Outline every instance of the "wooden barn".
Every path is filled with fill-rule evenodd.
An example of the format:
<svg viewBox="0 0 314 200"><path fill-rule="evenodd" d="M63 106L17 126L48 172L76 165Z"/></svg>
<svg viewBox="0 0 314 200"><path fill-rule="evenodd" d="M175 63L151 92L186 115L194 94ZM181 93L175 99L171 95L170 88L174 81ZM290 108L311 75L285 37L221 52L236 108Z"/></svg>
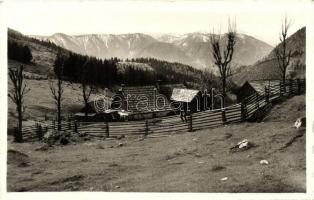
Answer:
<svg viewBox="0 0 314 200"><path fill-rule="evenodd" d="M183 84L161 84L163 85L158 85L157 87L160 93L164 95L169 99L170 99L173 92L173 89L176 88L186 89L186 86Z"/></svg>
<svg viewBox="0 0 314 200"><path fill-rule="evenodd" d="M101 121L105 119L110 121L129 120L136 120L147 119L157 117L167 116L171 111L170 103L167 97L161 94L156 86L148 86L126 87L122 86L117 92L110 97L103 98L96 100L92 101L78 113L76 115L77 118L82 118L83 114L86 109L89 114L89 121ZM99 107L103 109L100 109L95 107ZM107 104L105 106L101 104Z"/></svg>
<svg viewBox="0 0 314 200"><path fill-rule="evenodd" d="M112 102L112 98L106 97L101 97L103 98L98 98L91 101L77 113L74 116L76 120L83 121L115 121L119 120L118 110L111 109ZM87 116L85 116L85 113L87 113Z"/></svg>
<svg viewBox="0 0 314 200"><path fill-rule="evenodd" d="M256 81L246 81L237 92L236 94L237 98L237 102L242 102L242 100L249 96L254 94L263 95L265 92L265 90L275 86L275 85L279 85L279 81L275 80L260 80Z"/></svg>
<svg viewBox="0 0 314 200"><path fill-rule="evenodd" d="M179 105L181 105L181 107L185 113L188 109L192 112L196 112L202 110L203 101L202 92L198 90L189 89L183 88L174 88L170 99L173 103L173 107L174 105L175 109L178 108Z"/></svg>
<svg viewBox="0 0 314 200"><path fill-rule="evenodd" d="M129 111L128 118L130 120L135 120L146 119L165 116L169 114L171 110L169 100L165 96L161 94L156 86L138 86L136 87L122 87L121 89L123 101L123 110Z"/></svg>

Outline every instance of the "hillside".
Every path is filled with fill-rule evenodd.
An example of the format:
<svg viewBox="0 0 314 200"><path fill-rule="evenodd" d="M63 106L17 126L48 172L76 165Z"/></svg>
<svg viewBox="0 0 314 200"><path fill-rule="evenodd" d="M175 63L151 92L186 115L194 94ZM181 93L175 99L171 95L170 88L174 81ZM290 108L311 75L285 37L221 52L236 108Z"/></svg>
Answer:
<svg viewBox="0 0 314 200"><path fill-rule="evenodd" d="M104 58L117 57L122 59L131 58L150 57L171 62L177 62L190 65L196 68L202 69L213 66L213 60L210 53L211 51L209 40L211 34L207 33L197 33L199 32L180 35L162 34L156 34L152 36L140 33L128 34L121 34L117 35L111 34L97 34L73 36L59 33L48 36L31 36L39 39L52 42L58 45L74 52L86 55L93 56L100 58ZM250 36L243 34L238 34L236 49L234 57L234 62L238 65L247 65L255 63L258 60L265 56L271 51L272 47L264 42ZM222 35L222 40L225 40L225 35Z"/></svg>
<svg viewBox="0 0 314 200"><path fill-rule="evenodd" d="M287 49L292 51L292 56L290 62L290 64L287 69L287 76L293 78L305 78L305 69L306 61L305 57L306 53L305 51L306 45L306 28L304 27L299 30L291 35L291 36L287 38ZM274 48L265 59L259 61L252 66L244 67L240 72L240 73L234 76L234 81L240 84L244 83L246 80L267 79L280 79L280 73L274 51ZM276 48L280 48L281 44L280 44Z"/></svg>
<svg viewBox="0 0 314 200"><path fill-rule="evenodd" d="M53 70L53 66L56 56L57 52L60 51L63 53L68 53L68 51L55 45L55 44L49 42L45 42L35 39L29 37L24 35L17 31L10 29L8 29L8 41L13 41L21 45L26 45L30 48L33 58L31 62L33 62L32 63L25 66L26 71L42 75L46 75L50 73L53 73L52 68ZM9 68L10 66L10 60L9 62Z"/></svg>
<svg viewBox="0 0 314 200"><path fill-rule="evenodd" d="M305 112L305 97L303 95L294 97L281 104L277 104L272 110L268 119L261 123L243 123L199 131L174 135L168 137L141 139L131 137L118 140L101 140L92 138L86 141L80 141L64 146L55 146L47 149L37 150L43 145L39 142L18 144L12 143L10 137L8 144L8 191L96 191L119 192L235 192L239 193L250 192L280 193L285 192L297 193L306 191L305 138L305 130L296 130L292 126L296 118L304 116ZM246 151L233 152L229 149L244 139L248 139L256 145ZM270 163L264 166L259 163L264 159ZM301 137L296 137L301 133Z"/></svg>
<svg viewBox="0 0 314 200"><path fill-rule="evenodd" d="M45 115L52 117L55 113L55 105L50 92L47 76L53 74L53 66L58 51L60 51L67 55L72 54L69 51L48 42L43 42L36 39L30 38L16 31L9 29L8 32L8 40L22 45L26 45L30 48L33 58L30 63L25 64L14 60L8 59L8 68L15 68L22 64L24 65L27 86L32 90L25 96L25 104L26 111L23 117L28 120L34 120L43 119ZM118 75L128 74L124 72L128 68L133 68L133 73L129 78L133 80L140 81L144 75L148 77L148 74L154 74L154 79L148 80L154 84L155 84L158 79L181 83L183 80L192 81L196 80L196 85L200 84L201 80L202 74L199 70L196 70L189 66L183 65L179 63L171 63L164 61L147 59L143 59L138 62L124 61L119 61L116 66ZM82 108L83 104L82 96L80 86L78 83L71 83L65 80L64 85L63 108L64 114L77 112ZM16 122L15 106L10 99L8 102L8 108L9 128L12 129ZM13 87L11 81L8 79L8 86L9 90ZM112 85L113 89L121 84L116 82L116 85ZM98 75L105 77L105 74L101 73ZM99 89L98 93L101 93L102 89ZM158 76L162 74L166 74L163 76Z"/></svg>
<svg viewBox="0 0 314 200"><path fill-rule="evenodd" d="M109 82L103 79L113 79L109 87L115 84L120 85L121 83L128 84L129 81L132 84L155 84L157 79L169 83L196 82L197 85L202 84L203 75L201 71L195 69L190 66L175 62L169 62L161 60L157 60L153 62L141 62L135 63L134 59L122 61L121 59L115 57L110 59L102 60L71 52L49 41L41 41L37 39L26 36L14 30L10 29L8 31L8 42L14 42L20 45L26 45L30 48L33 58L30 63L25 64L25 71L45 76L53 74L53 66L58 52L61 52L65 57L67 61L65 63L64 72L67 80L76 80L76 75L80 66L84 64L83 60L87 59L91 60L89 67L92 71L93 79L98 81L96 84ZM149 36L142 38L140 34L135 34L130 46L135 47L144 45L141 43L150 43L153 45L141 53L146 57L153 56L149 53L157 48L163 58L167 57L170 59L171 55L167 55L167 52L164 52L158 47L165 44L161 42L153 43L147 41L158 41ZM127 78L128 74L130 71L138 77L143 77L146 81L142 83L134 81L134 77ZM65 34L55 34L53 38L62 38L63 43L70 43ZM89 45L95 46L102 43L98 40ZM174 45L164 43L172 49ZM9 59L9 67L12 67L11 63L14 61ZM122 57L126 54L118 54L116 56ZM157 62L162 64L154 65ZM102 87L109 85L99 85ZM153 60L148 58L146 61ZM94 71L97 67L98 72ZM78 38L84 38L82 35ZM126 67L131 70L125 70ZM91 47L86 46L89 50ZM125 35L122 37L126 37L129 35ZM85 37L86 41L89 37ZM112 73L116 73L109 77Z"/></svg>

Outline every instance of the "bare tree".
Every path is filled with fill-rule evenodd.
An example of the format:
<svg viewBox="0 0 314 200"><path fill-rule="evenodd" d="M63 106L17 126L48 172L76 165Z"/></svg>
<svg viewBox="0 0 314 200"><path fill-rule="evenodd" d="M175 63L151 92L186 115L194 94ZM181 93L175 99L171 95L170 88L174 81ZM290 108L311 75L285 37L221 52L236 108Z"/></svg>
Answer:
<svg viewBox="0 0 314 200"><path fill-rule="evenodd" d="M275 48L275 53L280 71L280 75L282 80L282 83L285 84L286 80L286 75L288 65L289 67L291 55L291 50L288 50L287 47L287 34L291 24L290 20L289 22L286 16L283 22L282 21L281 32L279 38L281 43Z"/></svg>
<svg viewBox="0 0 314 200"><path fill-rule="evenodd" d="M231 62L233 57L234 49L236 42L236 24L235 22L231 23L229 19L228 30L226 34L226 40L223 44L223 41L220 35L216 34L213 33L210 38L210 41L212 49L212 55L214 58L214 62L217 67L218 67L220 75L220 79L222 87L222 98L223 96L222 104L224 108L225 106L226 91L227 83L227 79L231 76L232 76L231 66L232 66L230 62Z"/></svg>
<svg viewBox="0 0 314 200"><path fill-rule="evenodd" d="M17 112L18 114L18 125L17 130L14 134L14 141L17 142L22 142L23 140L22 128L23 124L22 119L23 121L23 112L25 111L25 107L23 106L25 94L31 90L29 89L24 81L23 73L24 67L22 64L21 66L16 69L9 69L9 77L11 81L13 84L13 88L8 95L11 100L15 103Z"/></svg>
<svg viewBox="0 0 314 200"><path fill-rule="evenodd" d="M62 96L64 91L63 88L62 74L63 74L64 61L60 54L58 54L55 63L55 76L57 80L55 84L55 81L53 80L49 80L50 92L51 90L52 96L56 105L57 111L57 120L58 128L59 132L61 130L61 126L62 106L61 104L63 99Z"/></svg>
<svg viewBox="0 0 314 200"><path fill-rule="evenodd" d="M94 88L92 84L88 84L88 67L87 69L88 60L86 60L86 61L82 67L81 68L79 76L81 84L82 90L82 95L85 107L84 113L85 115L85 119L87 118L88 112L87 108L88 106L89 101L91 94L94 90Z"/></svg>

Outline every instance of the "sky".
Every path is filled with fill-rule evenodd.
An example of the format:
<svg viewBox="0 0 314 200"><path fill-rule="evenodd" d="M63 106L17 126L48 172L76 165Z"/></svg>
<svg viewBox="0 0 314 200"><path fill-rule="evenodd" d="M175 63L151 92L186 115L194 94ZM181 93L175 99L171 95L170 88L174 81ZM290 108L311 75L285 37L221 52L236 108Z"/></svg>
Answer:
<svg viewBox="0 0 314 200"><path fill-rule="evenodd" d="M109 33L113 34L132 33L138 32L143 33L175 33L180 34L194 32L218 32L222 33L226 32L228 24L228 19L235 20L237 25L237 32L244 33L253 36L272 45L279 43L279 36L282 19L286 16L291 20L292 24L290 31L291 34L302 27L305 26L309 9L307 2L301 1L296 2L278 1L276 4L263 1L250 1L246 0L232 1L155 1L108 1L101 1L97 0L89 1L65 1L56 0L52 1L31 1L5 2L6 18L7 26L28 35L51 35L55 33L62 33L73 35L98 33Z"/></svg>

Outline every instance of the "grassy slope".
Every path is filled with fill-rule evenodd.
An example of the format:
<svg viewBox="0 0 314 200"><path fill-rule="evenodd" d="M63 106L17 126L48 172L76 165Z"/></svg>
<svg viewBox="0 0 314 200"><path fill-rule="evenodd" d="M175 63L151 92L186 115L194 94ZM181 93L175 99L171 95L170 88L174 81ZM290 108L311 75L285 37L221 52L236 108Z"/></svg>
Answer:
<svg viewBox="0 0 314 200"><path fill-rule="evenodd" d="M30 49L33 57L31 65L26 65L25 70L30 72L35 73L42 75L52 74L53 72L53 64L56 57L57 51L57 49L50 47L45 46L41 44L36 41L32 41L29 37L25 36L18 32L11 29L9 29L8 32L8 40L16 42L21 45L27 45ZM9 65L13 63L9 61ZM67 50L63 50L64 53Z"/></svg>
<svg viewBox="0 0 314 200"><path fill-rule="evenodd" d="M43 80L25 79L27 87L31 89L25 97L24 105L26 109L24 114L24 118L30 121L37 120L41 120L44 118L45 114L49 117L53 116L56 112L56 106L52 97L50 89L48 80ZM78 112L84 105L82 96L82 92L80 88L80 84L72 83L72 84L64 80L64 89L62 105L63 110L64 114ZM16 124L16 116L15 104L8 98L8 126L11 130ZM33 73L33 69L37 69L35 65L31 64L29 65L25 65L27 75L32 76L36 76L45 77L44 75L40 75L36 73ZM22 63L20 63L15 61L9 60L9 68L14 68ZM8 89L11 90L13 86L10 80L8 80ZM93 98L94 94L90 97ZM98 92L101 93L101 91Z"/></svg>
<svg viewBox="0 0 314 200"><path fill-rule="evenodd" d="M288 141L300 132L292 127L296 117L305 116L305 96L296 96L274 107L264 123L245 123L190 133L186 133L165 138L157 138L140 141L131 138L127 138L119 141L111 140L98 140L64 146L57 146L44 152L33 150L42 144L36 143L15 144L8 142L9 149L15 149L30 156L22 159L18 156L9 153L8 164L8 191L55 191L74 190L97 191L144 191L167 192L305 192L305 136L296 139L294 143L286 148L282 148ZM258 146L242 152L232 153L228 149L244 138L253 142ZM259 165L262 159L268 160L270 165ZM21 164L22 160L29 162L29 166ZM123 147L117 147L119 142L123 143ZM220 181L224 177L228 177L227 181Z"/></svg>

